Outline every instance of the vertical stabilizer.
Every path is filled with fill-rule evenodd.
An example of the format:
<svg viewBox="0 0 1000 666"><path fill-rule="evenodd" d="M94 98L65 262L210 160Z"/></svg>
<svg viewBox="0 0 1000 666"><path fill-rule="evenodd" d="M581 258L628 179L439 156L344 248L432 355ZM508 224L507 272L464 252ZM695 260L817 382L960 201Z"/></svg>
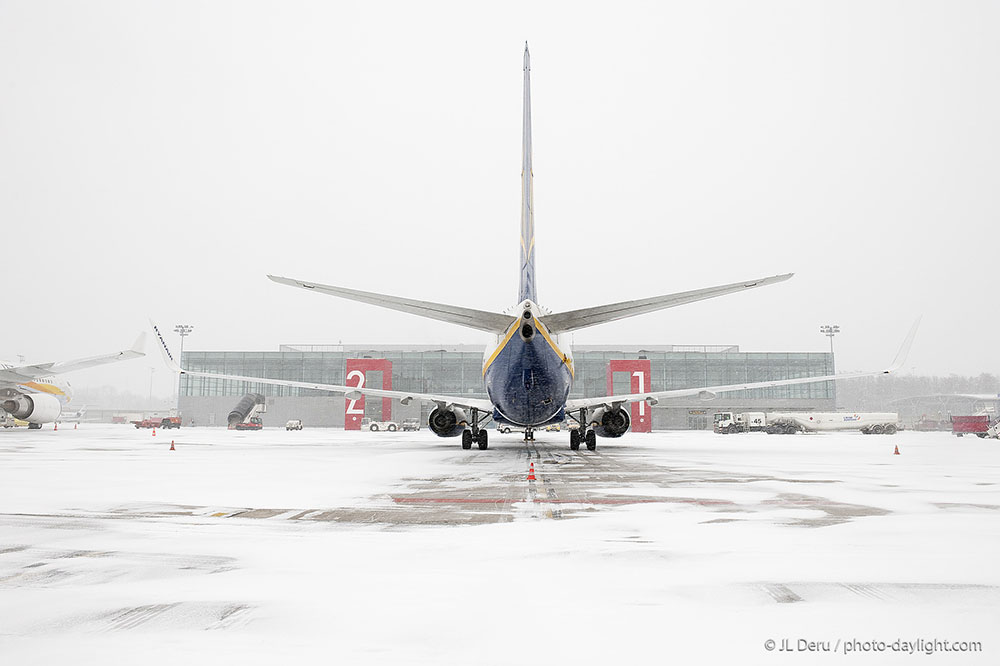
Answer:
<svg viewBox="0 0 1000 666"><path fill-rule="evenodd" d="M530 56L526 42L524 54L523 126L522 151L522 199L520 245L520 281L518 301L520 302L526 299L536 302L535 263L534 247L535 243L533 208L533 184L532 161L530 97Z"/></svg>

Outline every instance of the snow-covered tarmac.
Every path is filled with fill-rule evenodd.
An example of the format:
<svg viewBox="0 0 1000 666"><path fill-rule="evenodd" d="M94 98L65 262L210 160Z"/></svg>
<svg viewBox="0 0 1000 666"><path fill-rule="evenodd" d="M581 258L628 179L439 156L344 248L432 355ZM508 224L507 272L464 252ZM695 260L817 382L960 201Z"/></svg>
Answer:
<svg viewBox="0 0 1000 666"><path fill-rule="evenodd" d="M630 663L1000 663L1000 442L938 433L719 436L701 432L630 434L620 440L600 440L597 453L569 451L567 433L540 433L534 445L492 433L489 451L462 451L457 440L420 433L353 433L321 429L248 433L202 428L151 434L123 426L89 425L0 432L0 664L162 664L385 663L389 664ZM981 652L951 652L934 641L981 642ZM530 462L538 479L526 481Z"/></svg>

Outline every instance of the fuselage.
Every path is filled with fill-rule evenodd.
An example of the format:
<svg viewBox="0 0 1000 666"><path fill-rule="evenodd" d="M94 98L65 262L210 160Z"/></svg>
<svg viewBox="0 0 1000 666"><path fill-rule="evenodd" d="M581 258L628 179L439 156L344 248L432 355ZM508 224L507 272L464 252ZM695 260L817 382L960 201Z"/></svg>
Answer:
<svg viewBox="0 0 1000 666"><path fill-rule="evenodd" d="M11 382L0 382L0 394L18 393L29 394L44 393L57 398L62 405L66 405L72 399L72 387L68 382L60 381L50 377L42 377L19 383ZM9 369L15 367L12 363L1 362L0 369Z"/></svg>
<svg viewBox="0 0 1000 666"><path fill-rule="evenodd" d="M572 352L568 345L564 346L559 337L551 335L539 320L540 307L526 299L517 308L518 316L503 335L497 337L495 345L488 347L484 358L483 373L487 393L495 408L493 420L521 426L539 426L564 420L565 416L564 407L569 394L574 373Z"/></svg>

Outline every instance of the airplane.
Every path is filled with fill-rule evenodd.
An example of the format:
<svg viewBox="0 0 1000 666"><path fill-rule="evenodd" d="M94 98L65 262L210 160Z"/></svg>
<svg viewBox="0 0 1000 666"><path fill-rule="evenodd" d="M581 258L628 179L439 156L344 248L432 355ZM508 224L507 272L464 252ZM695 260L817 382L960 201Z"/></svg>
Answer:
<svg viewBox="0 0 1000 666"><path fill-rule="evenodd" d="M475 442L480 450L488 449L488 433L481 425L487 420L524 430L525 440L531 440L536 429L571 418L580 426L570 430L570 448L577 451L583 442L590 451L596 450L596 437L621 437L631 428L627 404L641 400L652 406L662 399L696 395L711 400L717 393L816 382L889 373L899 368L916 332L916 323L893 365L888 370L717 386L569 399L574 373L573 353L562 336L580 329L685 304L782 282L792 277L790 273L741 282L570 311L554 313L538 304L536 285L530 90L530 55L526 43L524 53L520 254L520 276L517 305L506 314L375 293L270 275L273 282L485 331L495 336L495 343L487 348L482 369L488 399L365 388L184 370L175 362L158 328L151 321L167 363L177 373L282 386L324 390L345 394L350 400L363 395L398 399L405 405L415 400L436 405L427 418L430 430L442 437L461 436L462 449L470 449Z"/></svg>
<svg viewBox="0 0 1000 666"><path fill-rule="evenodd" d="M82 423L85 417L87 409L86 405L84 405L75 412L71 413L65 413L61 414L58 420L59 423Z"/></svg>
<svg viewBox="0 0 1000 666"><path fill-rule="evenodd" d="M0 407L14 418L28 423L29 429L40 429L44 423L77 420L83 417L83 409L74 414L64 415L64 408L72 400L72 388L68 381L54 379L58 375L72 371L143 357L146 333L142 332L130 349L108 354L59 362L53 362L31 365L15 365L11 363L0 363Z"/></svg>

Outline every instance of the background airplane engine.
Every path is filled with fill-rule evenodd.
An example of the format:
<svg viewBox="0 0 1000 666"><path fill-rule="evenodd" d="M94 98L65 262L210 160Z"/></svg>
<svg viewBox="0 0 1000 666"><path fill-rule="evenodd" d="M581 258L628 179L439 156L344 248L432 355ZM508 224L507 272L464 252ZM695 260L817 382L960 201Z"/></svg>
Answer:
<svg viewBox="0 0 1000 666"><path fill-rule="evenodd" d="M46 394L20 394L12 398L4 399L1 406L15 418L31 423L38 424L53 422L57 420L61 414L61 404L56 397Z"/></svg>
<svg viewBox="0 0 1000 666"><path fill-rule="evenodd" d="M467 424L467 418L465 413L462 409L452 407L446 408L436 407L430 414L428 418L428 427L437 435L441 437L452 437L461 435L465 429Z"/></svg>
<svg viewBox="0 0 1000 666"><path fill-rule="evenodd" d="M601 408L595 411L593 417L593 421L597 424L594 429L596 436L614 438L620 437L626 433L630 427L630 419L629 412L625 409L620 407L616 408Z"/></svg>

